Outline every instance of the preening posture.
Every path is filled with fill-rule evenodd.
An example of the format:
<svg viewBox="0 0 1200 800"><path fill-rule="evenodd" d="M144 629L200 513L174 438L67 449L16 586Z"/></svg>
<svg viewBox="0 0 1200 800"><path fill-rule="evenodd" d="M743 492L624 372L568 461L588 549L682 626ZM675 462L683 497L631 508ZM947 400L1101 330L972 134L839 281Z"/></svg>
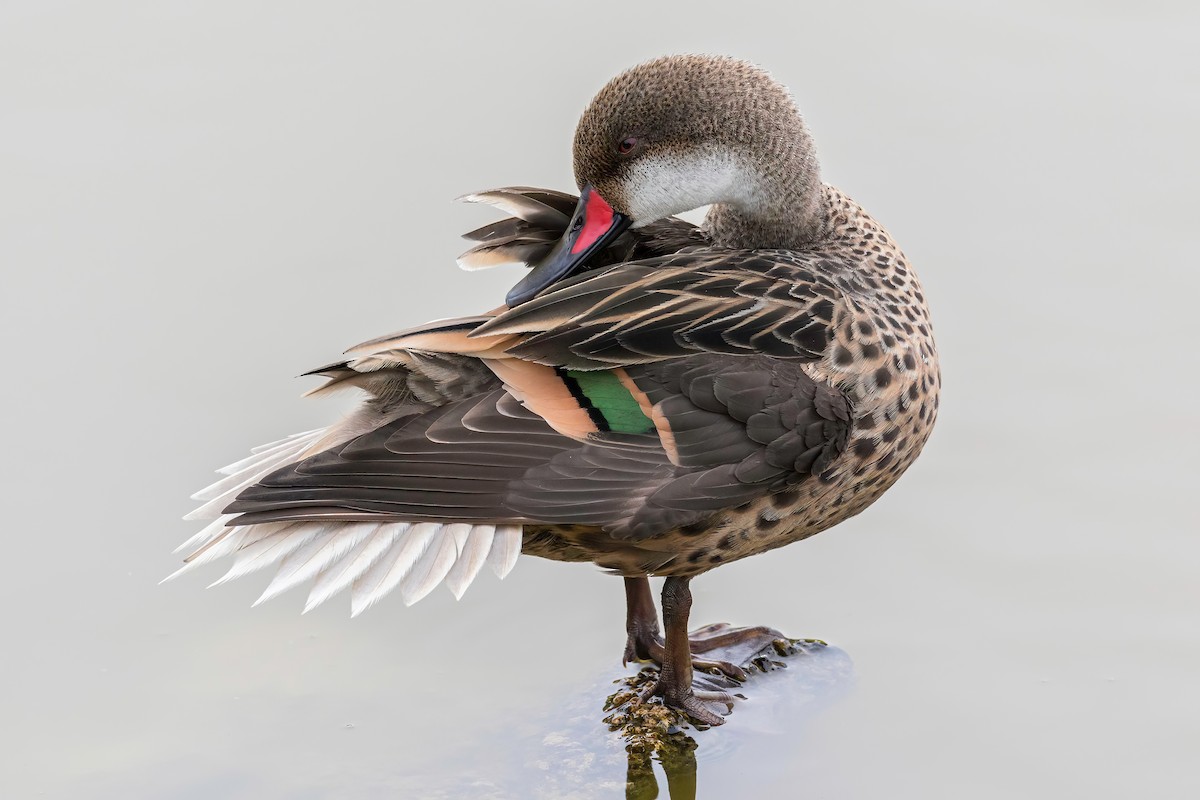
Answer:
<svg viewBox="0 0 1200 800"><path fill-rule="evenodd" d="M328 380L317 392L354 386L368 395L356 414L332 427L285 438L222 470L227 476L196 496L207 502L189 517L214 521L186 543L188 569L230 555L235 561L224 581L271 565L279 568L263 599L313 579L307 609L348 588L355 615L395 588L411 604L443 582L459 597L486 562L503 577L521 553L566 561L589 561L626 578L628 657L659 662L658 695L702 723L721 724L709 702L732 698L692 690L693 653L770 634L761 628L718 628L689 640L690 580L721 564L804 539L861 512L893 484L921 452L937 414L939 371L926 305L917 277L888 233L849 197L821 181L811 138L787 90L756 66L721 56L669 56L635 67L605 85L581 117L573 147L579 198L548 190L512 187L469 196L512 215L467 235L478 243L459 260L468 269L518 261L534 267L495 311L416 327L354 347L347 360L313 371ZM663 575L663 638L646 577ZM711 203L705 223L698 228L672 216ZM736 665L703 661L738 678Z"/></svg>

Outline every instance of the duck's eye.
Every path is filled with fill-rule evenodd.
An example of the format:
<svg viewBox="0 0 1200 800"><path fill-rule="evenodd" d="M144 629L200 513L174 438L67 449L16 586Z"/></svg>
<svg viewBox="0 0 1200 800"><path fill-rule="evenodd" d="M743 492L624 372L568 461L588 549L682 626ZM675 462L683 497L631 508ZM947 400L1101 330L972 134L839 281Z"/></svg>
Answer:
<svg viewBox="0 0 1200 800"><path fill-rule="evenodd" d="M618 153L622 155L627 155L633 152L639 142L638 138L633 136L627 136L618 143L616 148Z"/></svg>

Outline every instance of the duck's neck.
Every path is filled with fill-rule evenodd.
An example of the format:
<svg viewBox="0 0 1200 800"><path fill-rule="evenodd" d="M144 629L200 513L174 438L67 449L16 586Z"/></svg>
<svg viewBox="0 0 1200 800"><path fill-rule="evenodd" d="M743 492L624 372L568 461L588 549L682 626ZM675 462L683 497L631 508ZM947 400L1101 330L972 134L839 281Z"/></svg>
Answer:
<svg viewBox="0 0 1200 800"><path fill-rule="evenodd" d="M802 141L780 153L743 157L744 175L738 196L712 206L705 219L704 228L716 246L748 249L771 248L796 249L820 240L826 235L829 211L811 142L804 131Z"/></svg>

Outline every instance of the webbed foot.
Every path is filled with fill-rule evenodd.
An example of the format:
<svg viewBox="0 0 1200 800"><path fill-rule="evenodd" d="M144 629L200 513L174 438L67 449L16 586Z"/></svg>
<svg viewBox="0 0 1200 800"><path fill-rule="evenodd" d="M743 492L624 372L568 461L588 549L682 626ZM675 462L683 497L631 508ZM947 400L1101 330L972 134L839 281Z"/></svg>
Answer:
<svg viewBox="0 0 1200 800"><path fill-rule="evenodd" d="M733 627L727 623L715 623L691 631L688 636L693 669L711 675L719 675L737 682L745 681L748 675L742 665L773 651L776 642L789 641L781 632L765 626ZM633 661L651 662L661 667L665 656L665 642L657 630L647 631L643 628L629 633L623 657L623 664ZM699 654L712 654L706 658Z"/></svg>
<svg viewBox="0 0 1200 800"><path fill-rule="evenodd" d="M727 714L732 711L735 698L726 692L716 691L695 691L691 685L679 686L673 683L666 684L661 677L654 687L654 694L662 697L665 705L683 713L697 723L710 726L716 726L724 724L723 716L714 712L706 703L714 703L724 705Z"/></svg>
<svg viewBox="0 0 1200 800"><path fill-rule="evenodd" d="M723 718L704 703L719 703L726 706L726 713L732 711L735 695L728 693L747 679L747 669L766 672L782 664L772 658L793 653L799 640L791 640L778 631L764 626L734 627L726 623L708 625L688 632L687 623L691 600L688 578L668 577L663 588L663 617L666 624L666 638L660 633L657 614L647 578L626 578L627 610L627 639L623 661L649 661L659 666L658 677L639 694L643 701L655 696L662 697L665 705L685 713L695 721L705 725L722 725Z"/></svg>
<svg viewBox="0 0 1200 800"><path fill-rule="evenodd" d="M661 667L665 658L665 641L656 631L655 633L637 638L631 633L627 642L622 663L627 664L631 661L651 662ZM707 652L706 643L702 640L689 639L693 668L706 673L722 675L732 680L740 682L745 680L747 676L746 672L732 660L701 658L695 654Z"/></svg>

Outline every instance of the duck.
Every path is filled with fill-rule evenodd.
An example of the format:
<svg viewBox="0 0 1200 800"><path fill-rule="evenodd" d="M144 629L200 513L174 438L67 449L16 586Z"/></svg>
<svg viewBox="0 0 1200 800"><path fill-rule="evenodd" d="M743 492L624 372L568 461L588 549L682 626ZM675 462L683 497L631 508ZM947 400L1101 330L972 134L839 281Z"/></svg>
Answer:
<svg viewBox="0 0 1200 800"><path fill-rule="evenodd" d="M939 364L926 298L913 268L889 233L849 196L822 180L812 136L789 90L761 67L733 57L689 54L662 57L632 67L607 83L582 112L571 150L578 194L520 186L475 193L465 200L492 205L508 216L466 235L474 244L458 261L467 270L518 262L530 268L495 310L414 326L355 346L342 359L307 373L326 379L314 395L355 388L365 395L360 407L337 424L280 439L221 469L222 478L194 497L204 503L187 517L210 522L179 548L189 553L179 574L230 556L233 564L217 584L272 566L276 572L259 603L311 580L306 611L349 589L352 615L360 613L394 590L410 605L443 583L459 598L485 566L504 578L522 554L565 562L589 562L625 580L626 658L657 663L652 695L700 725L719 725L733 697L693 686L694 669L713 669L740 681L746 674L734 663L704 658L716 648L772 638L772 628L717 625L689 632L692 580L718 566L777 549L825 531L869 508L914 463L930 435L938 412ZM648 578L663 578L661 628ZM704 222L695 226L678 215L707 206Z"/></svg>

